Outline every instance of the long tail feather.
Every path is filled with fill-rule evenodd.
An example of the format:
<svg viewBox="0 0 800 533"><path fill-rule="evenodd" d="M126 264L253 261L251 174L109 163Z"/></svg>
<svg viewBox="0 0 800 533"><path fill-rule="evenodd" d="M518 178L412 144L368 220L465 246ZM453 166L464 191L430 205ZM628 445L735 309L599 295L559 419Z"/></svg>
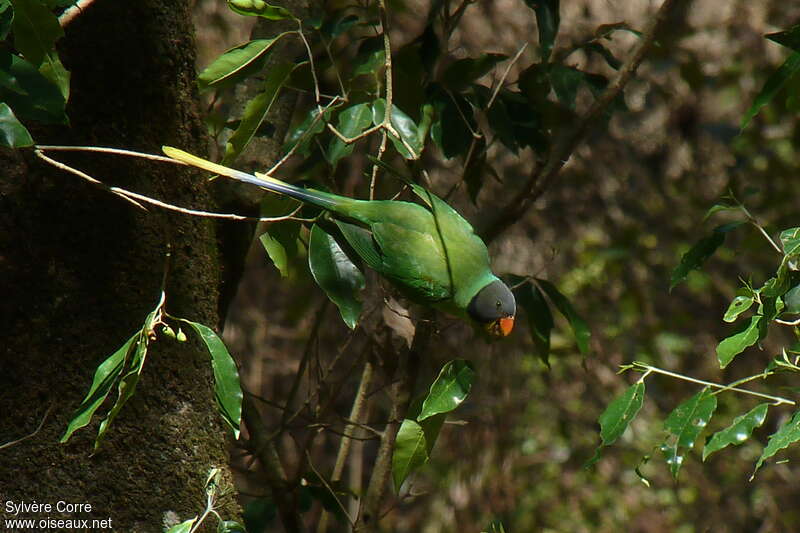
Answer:
<svg viewBox="0 0 800 533"><path fill-rule="evenodd" d="M252 184L273 192L284 195L325 208L332 208L338 205L331 194L300 188L263 174L254 175L214 163L179 149L163 145L162 150L168 157L189 165L242 182Z"/></svg>

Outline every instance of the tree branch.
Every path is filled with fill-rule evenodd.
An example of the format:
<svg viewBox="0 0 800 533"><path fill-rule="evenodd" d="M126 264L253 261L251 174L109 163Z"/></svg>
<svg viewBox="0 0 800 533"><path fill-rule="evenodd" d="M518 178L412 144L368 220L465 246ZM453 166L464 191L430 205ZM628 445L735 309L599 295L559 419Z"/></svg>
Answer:
<svg viewBox="0 0 800 533"><path fill-rule="evenodd" d="M617 76L594 102L584 116L580 118L574 126L556 139L551 148L545 163L534 171L524 186L505 207L499 210L499 215L478 231L488 243L509 227L517 222L534 201L550 186L581 141L589 127L608 107L620 94L642 61L645 55L652 45L658 32L668 18L670 11L678 0L664 0L661 6L642 34L631 55L621 67Z"/></svg>

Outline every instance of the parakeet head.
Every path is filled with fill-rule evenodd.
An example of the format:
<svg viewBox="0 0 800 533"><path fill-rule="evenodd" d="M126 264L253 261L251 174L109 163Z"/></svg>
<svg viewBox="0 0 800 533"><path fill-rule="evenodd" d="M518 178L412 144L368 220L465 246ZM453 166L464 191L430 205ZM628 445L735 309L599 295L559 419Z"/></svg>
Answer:
<svg viewBox="0 0 800 533"><path fill-rule="evenodd" d="M507 336L513 329L516 305L514 296L508 287L501 281L496 279L481 289L471 300L467 308L467 314L492 337L499 338Z"/></svg>

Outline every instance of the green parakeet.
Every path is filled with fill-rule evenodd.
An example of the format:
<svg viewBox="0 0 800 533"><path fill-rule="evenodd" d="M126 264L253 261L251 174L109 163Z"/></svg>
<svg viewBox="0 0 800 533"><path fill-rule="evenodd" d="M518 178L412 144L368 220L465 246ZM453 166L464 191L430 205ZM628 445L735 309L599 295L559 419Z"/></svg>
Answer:
<svg viewBox="0 0 800 533"><path fill-rule="evenodd" d="M395 285L399 290L413 301L434 307L470 321L493 337L506 337L513 328L516 306L512 292L491 270L487 246L474 232L470 224L444 201L418 185L408 184L425 205L405 201L383 200L360 200L312 189L297 187L260 173L253 175L216 164L175 148L163 147L164 153L175 160L317 206L328 211L350 245L365 263Z"/></svg>

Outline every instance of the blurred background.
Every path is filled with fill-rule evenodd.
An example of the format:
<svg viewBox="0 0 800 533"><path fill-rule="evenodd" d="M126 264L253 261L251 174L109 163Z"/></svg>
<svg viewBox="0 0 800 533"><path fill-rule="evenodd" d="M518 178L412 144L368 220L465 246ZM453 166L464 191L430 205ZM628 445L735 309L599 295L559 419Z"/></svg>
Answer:
<svg viewBox="0 0 800 533"><path fill-rule="evenodd" d="M790 409L773 409L755 439L702 460L692 452L675 483L657 446L664 440L663 419L679 403L699 390L695 385L661 376L649 376L644 407L630 429L588 470L583 467L599 443L597 419L609 402L640 375L617 373L620 365L637 360L708 381L727 382L761 371L776 352L771 340L722 372L715 358L715 345L732 330L721 318L743 276L761 284L776 267L776 256L762 236L750 228L732 233L713 259L670 292L670 273L689 246L726 218L703 222L705 211L731 187L770 233L798 224L798 82L794 82L740 134L739 124L756 93L789 52L762 35L788 28L800 18L800 4L778 0L742 1L697 0L681 2L676 16L625 90L627 110L594 127L554 183L523 218L490 246L496 272L542 277L557 285L591 326L591 353L585 358L579 353L567 324L558 316L549 371L537 357L523 316L509 340L491 345L475 339L468 327L445 317L421 371L420 384L430 383L443 363L459 356L473 362L479 374L468 401L450 416L437 443L432 462L420 470L381 523L384 531L443 532L480 531L499 518L507 531L637 532L744 531L800 531L800 477L794 461L764 467L752 482L748 481L767 436L791 415ZM337 352L354 363L343 372L334 411L346 418L358 383L361 339L354 338L310 277L303 260L296 261L289 278L281 278L256 240L226 324L225 340L242 364L247 388L267 400L264 412L279 419L281 413L268 407L288 392L319 312L324 318L312 348L324 354L315 363L320 369ZM451 41L449 52L455 59L492 51L513 56L525 42L536 43L536 20L521 0L472 2ZM648 1L569 0L562 2L557 49L587 38L601 25L622 22L641 30L661 3ZM475 204L462 186L448 200L473 223L490 214L528 177L535 160L529 148L515 155L496 142L487 155L501 180L487 179ZM197 0L198 70L227 48L247 40L252 27L218 0ZM418 35L425 23L426 1L390 1L391 40L398 48ZM444 195L461 177L461 163L429 150L424 161L437 193ZM723 394L710 430L717 430L757 403L754 398ZM331 468L340 437L326 432L313 445L314 464L325 472ZM361 479L375 454L375 443L367 441L355 448L345 479ZM578 51L566 63L611 77L613 70L599 57ZM366 163L358 151L338 168L337 177L357 183ZM638 37L617 31L606 46L624 61ZM259 485L240 463L243 500L260 496ZM507 79L514 80L520 68L537 60L536 46L528 46ZM286 433L283 449L289 455L300 431ZM788 383L772 381L771 390L793 395ZM578 94L578 112L592 100L589 92ZM387 414L373 408L369 421L379 424ZM487 83L499 79L502 67L487 75ZM651 485L646 487L635 471L638 466ZM798 459L798 452L790 447L786 457ZM313 384L302 383L301 399Z"/></svg>

